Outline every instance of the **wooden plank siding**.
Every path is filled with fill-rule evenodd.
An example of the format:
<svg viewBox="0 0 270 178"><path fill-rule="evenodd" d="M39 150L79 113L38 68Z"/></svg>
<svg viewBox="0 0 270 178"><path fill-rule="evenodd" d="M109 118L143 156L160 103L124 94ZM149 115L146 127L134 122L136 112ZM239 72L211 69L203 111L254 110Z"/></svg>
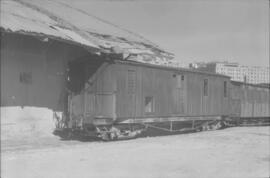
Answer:
<svg viewBox="0 0 270 178"><path fill-rule="evenodd" d="M231 84L231 102L233 105L233 102L238 101L240 105L241 106L236 109L231 109L231 113L243 118L248 117L246 118L257 117L268 117L270 116L269 105L269 99L270 101L269 94L269 89L260 87L252 86L244 84L237 85Z"/></svg>
<svg viewBox="0 0 270 178"><path fill-rule="evenodd" d="M44 42L40 39L24 35L11 34L7 33L2 33L1 36L1 82L1 106L24 106L45 107L56 110L63 110L64 103L63 92L65 88L67 61L75 59L81 56L85 56L87 52L81 48L51 40Z"/></svg>
<svg viewBox="0 0 270 178"><path fill-rule="evenodd" d="M88 91L93 90L94 87L97 92L108 92L115 93L116 100L115 103L115 115L119 118L138 118L161 117L184 116L228 115L228 96L224 97L223 81L229 82L229 78L220 76L208 75L199 73L176 70L159 69L152 67L146 67L142 65L121 64L117 63L115 64L103 64L108 66L101 72L97 72L97 78L90 88L89 86ZM153 112L145 112L145 97L153 97ZM208 96L203 96L203 80L208 78ZM104 108L99 108L98 111L102 111L104 113L96 113L104 116L105 114ZM136 82L129 81L132 74L135 75L132 80Z"/></svg>
<svg viewBox="0 0 270 178"><path fill-rule="evenodd" d="M224 90L223 86L223 82L225 81L230 82L227 80L229 79L212 76L206 75L201 75L190 73L187 77L188 82L187 91L187 96L188 110L187 115L194 115L192 114L199 115L227 115L228 113L228 97L224 97L223 90ZM208 79L208 96L204 96L203 89L203 81L204 79Z"/></svg>

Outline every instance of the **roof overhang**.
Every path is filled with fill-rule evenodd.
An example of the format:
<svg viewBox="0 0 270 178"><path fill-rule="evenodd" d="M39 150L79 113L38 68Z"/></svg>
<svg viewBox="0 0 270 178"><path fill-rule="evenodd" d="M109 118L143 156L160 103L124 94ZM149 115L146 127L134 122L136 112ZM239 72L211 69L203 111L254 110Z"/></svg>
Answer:
<svg viewBox="0 0 270 178"><path fill-rule="evenodd" d="M154 45L150 44L143 40L139 40L133 41L123 37L101 34L91 31L79 28L70 21L65 20L51 12L49 8L45 7L41 7L34 4L27 0L24 1L20 0L9 0L5 1L1 1L1 22L0 26L2 32L22 34L42 38L46 41L48 39L53 39L72 44L81 46L92 52L99 53L106 53L123 54L124 58L128 57L128 60L131 60L144 63L156 64L160 65L167 64L174 58L174 55L161 49ZM59 7L65 8L67 7L61 6Z"/></svg>

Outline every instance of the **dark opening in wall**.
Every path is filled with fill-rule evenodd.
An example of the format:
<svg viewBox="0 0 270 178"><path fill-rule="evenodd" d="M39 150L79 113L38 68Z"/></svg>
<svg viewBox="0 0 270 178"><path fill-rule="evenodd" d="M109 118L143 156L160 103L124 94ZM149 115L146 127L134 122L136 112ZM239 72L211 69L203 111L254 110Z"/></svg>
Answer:
<svg viewBox="0 0 270 178"><path fill-rule="evenodd" d="M100 58L98 58L94 56L87 56L87 57L69 62L68 79L68 86L69 90L75 93L79 93L83 88L86 82L98 69L104 62L104 60Z"/></svg>

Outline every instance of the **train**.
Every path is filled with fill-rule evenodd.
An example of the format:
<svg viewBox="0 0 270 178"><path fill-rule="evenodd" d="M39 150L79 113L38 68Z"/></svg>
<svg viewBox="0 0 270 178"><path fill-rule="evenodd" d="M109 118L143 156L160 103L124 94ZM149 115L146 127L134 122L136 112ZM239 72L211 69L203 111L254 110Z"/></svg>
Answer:
<svg viewBox="0 0 270 178"><path fill-rule="evenodd" d="M232 126L250 125L254 124L269 125L270 118L269 101L269 92L270 90L268 85L263 86L231 81L230 77L216 73L197 71L199 70L154 65L125 60L91 60L83 59L70 62L69 64L67 84L66 105L64 111L61 115L54 114L56 125L58 131L64 131L70 135L78 134L90 137L99 138L103 140L115 140L135 138L141 136L162 135L196 131L214 130Z"/></svg>

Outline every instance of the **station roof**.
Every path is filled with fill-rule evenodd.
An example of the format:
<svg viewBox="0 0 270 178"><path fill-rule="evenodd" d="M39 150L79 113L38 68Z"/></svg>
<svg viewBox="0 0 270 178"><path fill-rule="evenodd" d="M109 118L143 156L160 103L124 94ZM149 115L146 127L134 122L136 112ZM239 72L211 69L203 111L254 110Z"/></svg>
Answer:
<svg viewBox="0 0 270 178"><path fill-rule="evenodd" d="M0 23L1 31L23 34L41 37L46 41L48 39L60 40L82 46L97 53L103 52L108 53L122 53L124 57L135 53L138 57L129 59L139 62L162 65L169 63L173 60L174 55L162 49L154 43L135 33L120 27L105 20L99 18L86 11L70 6L67 1L54 0L56 1L48 0L1 0L1 19ZM90 1L88 5L92 5Z"/></svg>

